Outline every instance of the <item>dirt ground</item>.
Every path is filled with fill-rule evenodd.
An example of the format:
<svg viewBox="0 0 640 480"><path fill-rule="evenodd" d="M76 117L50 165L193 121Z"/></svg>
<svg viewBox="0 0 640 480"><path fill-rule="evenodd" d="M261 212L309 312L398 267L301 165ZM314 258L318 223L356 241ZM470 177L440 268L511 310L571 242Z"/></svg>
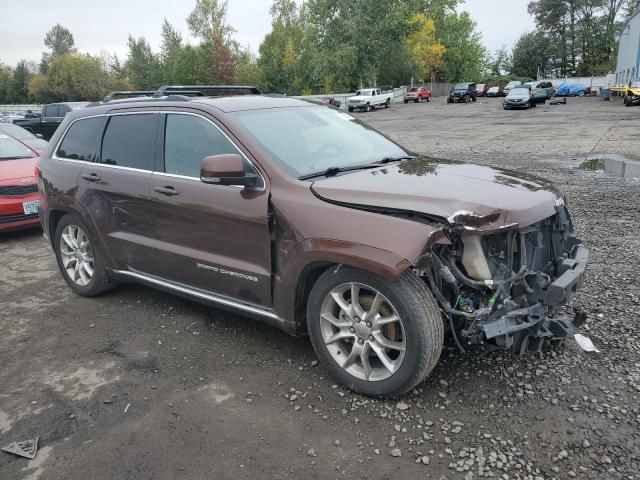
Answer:
<svg viewBox="0 0 640 480"><path fill-rule="evenodd" d="M583 329L601 353L584 353L572 339L564 349L520 358L501 352L473 351L461 354L449 343L431 377L399 402L374 401L339 388L316 361L308 339L291 337L263 324L136 285L123 285L103 297L88 299L74 296L58 273L53 254L38 230L0 235L0 446L39 435L40 449L34 461L0 452L0 479L343 479L568 479L640 479L640 281L640 185L633 161L624 166L629 178L604 173L601 168L620 174L622 163L608 155L640 156L640 108L625 108L619 103L586 98L524 111L502 111L499 99L481 99L475 104L448 105L441 99L417 105L393 104L391 108L357 115L414 150L433 156L507 166L552 178L567 192L576 229L591 250L590 274L573 304L586 310L589 318Z"/></svg>

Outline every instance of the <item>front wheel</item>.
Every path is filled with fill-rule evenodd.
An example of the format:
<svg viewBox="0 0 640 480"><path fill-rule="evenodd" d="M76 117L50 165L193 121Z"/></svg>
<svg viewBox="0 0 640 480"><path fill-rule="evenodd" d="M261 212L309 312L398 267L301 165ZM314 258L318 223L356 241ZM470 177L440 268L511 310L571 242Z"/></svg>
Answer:
<svg viewBox="0 0 640 480"><path fill-rule="evenodd" d="M366 112L370 112L371 111L371 107L370 103L367 103L365 109Z"/></svg>
<svg viewBox="0 0 640 480"><path fill-rule="evenodd" d="M396 279L388 281L367 272L343 267L329 270L322 275L313 287L307 306L307 320L310 337L317 355L337 380L353 391L375 397L395 397L412 389L428 375L436 365L442 350L444 335L443 321L435 300L423 281L411 272L406 272Z"/></svg>
<svg viewBox="0 0 640 480"><path fill-rule="evenodd" d="M408 104L409 101L405 99L404 102L406 104Z"/></svg>
<svg viewBox="0 0 640 480"><path fill-rule="evenodd" d="M98 295L112 288L114 283L106 271L105 260L95 241L84 224L76 215L68 214L61 219L57 226L54 239L54 248L58 265L65 280L72 290L79 295L88 297Z"/></svg>
<svg viewBox="0 0 640 480"><path fill-rule="evenodd" d="M431 97L426 97L426 101L429 102L431 101Z"/></svg>
<svg viewBox="0 0 640 480"><path fill-rule="evenodd" d="M354 108L349 106L348 108L348 112L352 113L354 110Z"/></svg>
<svg viewBox="0 0 640 480"><path fill-rule="evenodd" d="M624 104L626 107L630 107L632 104L632 97L629 95L625 95L624 100Z"/></svg>

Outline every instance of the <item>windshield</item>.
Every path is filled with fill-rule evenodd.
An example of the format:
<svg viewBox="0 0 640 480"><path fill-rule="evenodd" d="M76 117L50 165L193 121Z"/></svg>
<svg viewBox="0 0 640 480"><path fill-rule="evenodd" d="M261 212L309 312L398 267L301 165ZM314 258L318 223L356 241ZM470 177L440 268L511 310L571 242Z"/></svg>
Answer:
<svg viewBox="0 0 640 480"><path fill-rule="evenodd" d="M19 140L37 138L32 133L17 125L11 124L2 124L0 127L0 132L4 132L10 135Z"/></svg>
<svg viewBox="0 0 640 480"><path fill-rule="evenodd" d="M6 135L0 134L0 161L4 160L20 158L32 158L36 156L34 152L15 139Z"/></svg>
<svg viewBox="0 0 640 480"><path fill-rule="evenodd" d="M458 84L454 86L454 90L467 90L468 88L468 84Z"/></svg>
<svg viewBox="0 0 640 480"><path fill-rule="evenodd" d="M632 81L631 83L631 87L636 88L640 88L640 81Z"/></svg>
<svg viewBox="0 0 640 480"><path fill-rule="evenodd" d="M476 89L480 90L484 89L485 85L486 84L478 84L476 87Z"/></svg>
<svg viewBox="0 0 640 480"><path fill-rule="evenodd" d="M327 169L369 164L381 160L386 157L393 158L406 156L407 152L377 132L348 114L323 107L298 107L236 112L231 114L245 130L250 135L266 149L273 159L293 176L297 177L323 171Z"/></svg>
<svg viewBox="0 0 640 480"><path fill-rule="evenodd" d="M520 88L515 88L517 89L512 89L507 96L507 98L514 99L518 99L527 98L529 97L529 93L528 89Z"/></svg>
<svg viewBox="0 0 640 480"><path fill-rule="evenodd" d="M519 81L512 81L507 84L507 87L513 87L519 85L521 85L521 82Z"/></svg>
<svg viewBox="0 0 640 480"><path fill-rule="evenodd" d="M356 92L356 96L370 96L372 95L372 91L370 90L360 90Z"/></svg>
<svg viewBox="0 0 640 480"><path fill-rule="evenodd" d="M490 87L488 91L494 92L499 90L499 87Z"/></svg>

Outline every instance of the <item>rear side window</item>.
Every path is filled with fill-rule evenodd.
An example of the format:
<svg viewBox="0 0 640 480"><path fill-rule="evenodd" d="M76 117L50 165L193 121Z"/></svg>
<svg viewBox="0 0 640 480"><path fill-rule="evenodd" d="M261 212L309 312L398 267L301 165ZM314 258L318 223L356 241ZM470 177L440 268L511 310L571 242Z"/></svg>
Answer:
<svg viewBox="0 0 640 480"><path fill-rule="evenodd" d="M155 151L156 132L158 116L154 114L133 114L114 116L110 117L102 140L101 163L145 170L152 170Z"/></svg>
<svg viewBox="0 0 640 480"><path fill-rule="evenodd" d="M93 162L96 158L96 149L98 136L102 129L104 118L100 117L81 119L73 123L67 132L58 149L56 155L61 158Z"/></svg>
<svg viewBox="0 0 640 480"><path fill-rule="evenodd" d="M58 117L59 115L59 106L57 105L52 105L50 106L46 106L44 112L44 116L47 117Z"/></svg>
<svg viewBox="0 0 640 480"><path fill-rule="evenodd" d="M200 177L200 167L203 159L208 156L222 154L241 154L238 150L224 135L221 131L210 122L199 116L168 114L166 120L164 153L166 173L195 177Z"/></svg>

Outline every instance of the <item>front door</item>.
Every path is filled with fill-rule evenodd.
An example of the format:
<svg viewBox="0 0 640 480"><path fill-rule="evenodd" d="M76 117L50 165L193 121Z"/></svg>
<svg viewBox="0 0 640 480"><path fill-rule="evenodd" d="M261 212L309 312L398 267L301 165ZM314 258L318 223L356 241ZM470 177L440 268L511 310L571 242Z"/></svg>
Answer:
<svg viewBox="0 0 640 480"><path fill-rule="evenodd" d="M150 211L152 207L149 197L149 184L154 162L159 114L151 112L130 112L107 116L106 127L99 141L97 163L87 163L82 170L78 182L78 196L97 227L117 269L146 271L155 264L155 242Z"/></svg>
<svg viewBox="0 0 640 480"><path fill-rule="evenodd" d="M161 129L160 162L150 180L150 197L153 203L154 226L157 243L158 266L162 277L174 282L261 306L271 306L271 278L270 237L268 219L268 186L262 179L259 188L245 189L240 187L206 184L200 181L200 164L206 156L227 153L237 153L244 157L247 169L257 170L249 161L246 156L212 120L201 115L169 112L161 114Z"/></svg>

